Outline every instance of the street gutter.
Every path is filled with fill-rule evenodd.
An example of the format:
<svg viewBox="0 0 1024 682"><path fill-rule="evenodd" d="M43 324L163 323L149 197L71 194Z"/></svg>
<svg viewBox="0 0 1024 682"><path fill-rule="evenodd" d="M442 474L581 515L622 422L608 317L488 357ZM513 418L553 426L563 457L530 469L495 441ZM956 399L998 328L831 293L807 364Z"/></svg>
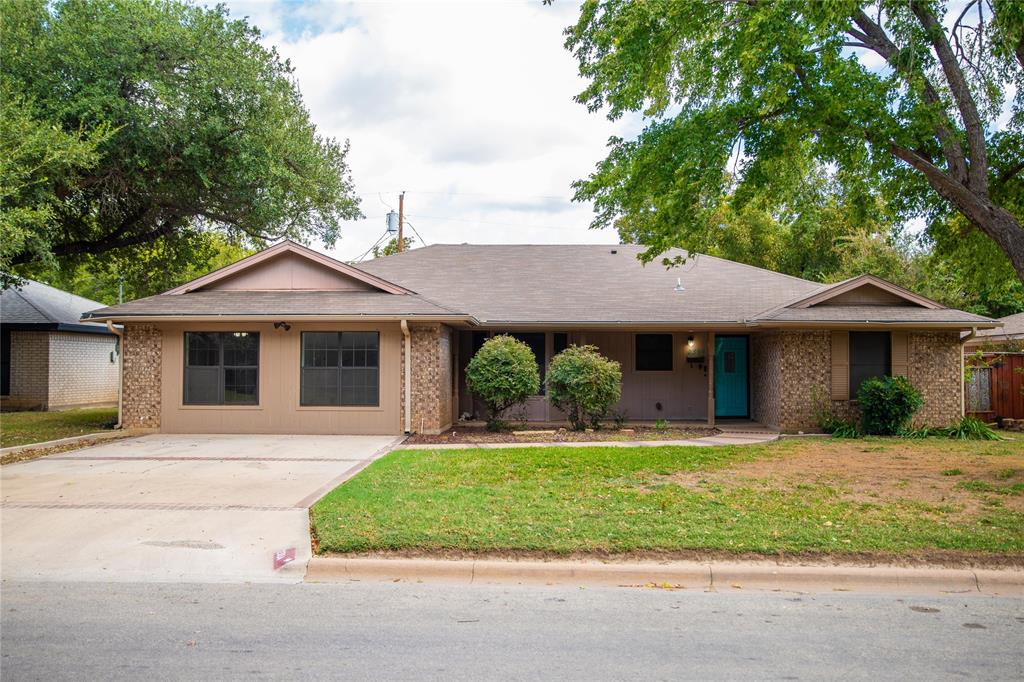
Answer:
<svg viewBox="0 0 1024 682"><path fill-rule="evenodd" d="M876 566L783 566L768 562L670 562L624 563L588 561L512 561L490 560L390 559L356 557L314 557L308 563L306 582L428 582L469 584L527 584L636 587L714 591L763 590L779 591L997 595L1004 597L1024 598L1024 569L964 569Z"/></svg>

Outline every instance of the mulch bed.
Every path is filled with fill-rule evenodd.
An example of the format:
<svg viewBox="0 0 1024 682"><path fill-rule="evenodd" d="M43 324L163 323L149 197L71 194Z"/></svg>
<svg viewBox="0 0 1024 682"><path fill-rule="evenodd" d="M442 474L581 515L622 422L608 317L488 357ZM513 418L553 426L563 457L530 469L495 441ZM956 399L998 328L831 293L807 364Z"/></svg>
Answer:
<svg viewBox="0 0 1024 682"><path fill-rule="evenodd" d="M555 429L518 429L500 432L491 432L482 427L474 426L460 426L437 435L415 434L405 441L410 444L465 444L551 442L610 442L672 440L682 440L706 437L720 433L720 429L698 426L657 428L641 426L620 429L612 428L605 428L598 430L576 431L563 428Z"/></svg>

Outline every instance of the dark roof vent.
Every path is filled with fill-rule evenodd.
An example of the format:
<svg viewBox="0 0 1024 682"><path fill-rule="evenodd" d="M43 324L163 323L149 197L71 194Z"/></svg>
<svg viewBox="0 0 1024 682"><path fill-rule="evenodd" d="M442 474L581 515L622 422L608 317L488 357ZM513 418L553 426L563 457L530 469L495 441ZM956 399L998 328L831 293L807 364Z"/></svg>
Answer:
<svg viewBox="0 0 1024 682"><path fill-rule="evenodd" d="M611 249L610 253L613 254L613 255L618 253L618 250L616 249Z"/></svg>

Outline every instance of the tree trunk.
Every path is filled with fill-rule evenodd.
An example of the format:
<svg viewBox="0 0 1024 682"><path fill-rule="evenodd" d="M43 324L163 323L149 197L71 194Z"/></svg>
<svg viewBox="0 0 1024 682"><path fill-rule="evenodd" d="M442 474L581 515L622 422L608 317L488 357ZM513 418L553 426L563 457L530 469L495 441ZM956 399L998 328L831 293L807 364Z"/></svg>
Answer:
<svg viewBox="0 0 1024 682"><path fill-rule="evenodd" d="M972 200L965 202L954 196L947 196L961 213L980 230L994 241L1008 257L1020 280L1024 283L1024 227L1014 215L986 198L971 194Z"/></svg>

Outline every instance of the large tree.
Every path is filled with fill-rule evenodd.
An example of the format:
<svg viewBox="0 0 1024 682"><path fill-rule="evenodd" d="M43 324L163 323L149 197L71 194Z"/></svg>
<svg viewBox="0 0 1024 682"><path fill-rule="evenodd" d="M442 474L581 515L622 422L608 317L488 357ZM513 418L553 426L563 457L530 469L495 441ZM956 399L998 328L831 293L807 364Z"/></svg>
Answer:
<svg viewBox="0 0 1024 682"><path fill-rule="evenodd" d="M242 20L231 20L222 5L210 9L172 0L10 0L3 5L0 27L0 89L4 102L0 157L15 168L2 168L0 191L4 215L0 270L22 263L103 254L161 242L185 250L208 243L194 235L211 230L229 242L256 246L284 236L333 244L341 221L361 215L346 162L347 145L318 134L304 106L290 64L259 42L259 31ZM17 114L21 123L8 125L9 111ZM18 136L17 129L32 130L32 139ZM199 247L196 258L209 253Z"/></svg>
<svg viewBox="0 0 1024 682"><path fill-rule="evenodd" d="M809 157L830 173L846 199L868 205L875 197L902 219L921 216L934 225L946 224L956 214L998 246L1024 281L1024 178L1024 4L1016 0L966 0L951 14L944 3L931 0L864 2L857 0L709 0L686 2L675 0L585 0L578 23L567 30L567 42L590 85L577 98L592 110L605 109L613 120L628 112L642 112L649 124L634 140L612 139L610 153L589 178L576 184L578 199L595 201L597 227L626 225L641 243L650 245L649 259L669 246L701 247L709 217L721 208L724 196L752 197L791 190L800 171L792 163ZM1014 101L1005 99L1011 83L1017 89Z"/></svg>

